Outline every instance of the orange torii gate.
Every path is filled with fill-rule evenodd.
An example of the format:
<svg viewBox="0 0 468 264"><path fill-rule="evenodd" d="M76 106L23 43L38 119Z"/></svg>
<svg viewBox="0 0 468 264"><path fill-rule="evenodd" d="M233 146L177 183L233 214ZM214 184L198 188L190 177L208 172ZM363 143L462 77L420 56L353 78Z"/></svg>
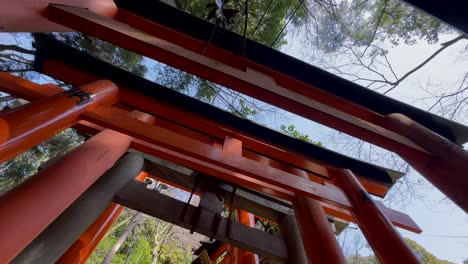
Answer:
<svg viewBox="0 0 468 264"><path fill-rule="evenodd" d="M43 170L23 185L0 198L0 226L3 236L0 245L0 262L21 262L40 237L52 239L56 226L68 226L74 235L64 234L72 242L66 252L51 241L48 257L61 263L84 263L92 251L121 210L120 204L195 231L239 248L235 256L235 263L258 263L257 253L280 261L301 260L311 263L345 263L344 257L327 220L327 215L357 223L382 263L419 263L394 226L417 232L422 232L410 217L375 202L369 194L384 196L400 173L357 161L330 151L292 139L201 103L107 64L45 36L37 36L35 69L78 87L66 92L54 85L39 85L5 73L0 73L0 90L32 102L1 114L0 160L5 161L70 126L94 136L83 145ZM24 1L9 3L11 21L3 28L41 31L66 26L100 38L231 88L398 153L467 212L468 208L467 182L462 172L467 171L468 154L457 146L468 140L468 128L378 95L251 41L247 42L245 56L237 55L229 45L241 37L229 32L206 48L206 35L214 26L157 1L103 1L60 1L63 5ZM147 189L144 183L130 180L118 183L112 180L119 162L141 173L138 179L149 176L200 195L202 200L198 208ZM275 237L252 228L252 215L278 223L292 218L291 234ZM70 210L84 210L78 201L93 209L96 214L85 223L66 217ZM192 177L158 164L156 157L196 170L200 176ZM108 179L113 188L100 187L107 200L98 206L93 204L92 190L99 187L98 182ZM239 210L240 224L218 216L224 203ZM145 166L125 157L118 161L128 149L145 158ZM22 11L16 9L29 2L33 3L34 8ZM44 20L43 14L61 26ZM287 72L288 66L299 74ZM126 176L136 177L134 170ZM359 93L358 98L346 92Z"/></svg>

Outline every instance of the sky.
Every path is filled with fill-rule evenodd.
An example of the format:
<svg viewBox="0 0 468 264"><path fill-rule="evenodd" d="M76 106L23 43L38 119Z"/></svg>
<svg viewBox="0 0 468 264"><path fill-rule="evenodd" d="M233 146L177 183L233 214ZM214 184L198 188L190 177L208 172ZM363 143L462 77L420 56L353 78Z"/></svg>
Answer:
<svg viewBox="0 0 468 264"><path fill-rule="evenodd" d="M426 183L420 187L423 199L414 198L406 206L390 203L386 204L396 209L402 211L410 215L423 230L422 235L416 235L401 229L402 234L416 241L440 259L444 259L461 264L463 260L468 258L468 215L452 203L442 194L428 183L414 169L407 176ZM468 67L468 60L457 60L460 51L468 44L464 42L448 49L438 56L430 63L407 80L397 89L388 95L394 98L427 110L428 103L417 99L428 96L422 88L428 81L446 86L458 80ZM333 130L289 113L283 112L282 115L268 116L261 121L271 127L277 128L281 125L294 124L298 130L309 135L311 139L320 141L328 148L343 153L343 147L335 138L329 137ZM412 46L401 45L390 50L389 59L395 65L396 73L400 76L416 65L438 48L437 44L433 45L419 43ZM304 47L296 36L288 35L288 44L281 48L283 52L299 58L303 58ZM7 34L0 34L0 43L13 41ZM442 42L454 37L449 35L441 38ZM462 119L461 122L468 124L468 120ZM149 66L154 66L153 62L148 62ZM39 80L40 83L46 80Z"/></svg>
<svg viewBox="0 0 468 264"><path fill-rule="evenodd" d="M424 187L419 188L422 199L412 199L406 206L384 202L388 205L411 216L424 232L420 236L404 230L400 230L403 235L416 241L440 259L444 259L457 263L461 263L468 258L468 215L450 201L440 192L415 171L411 170L407 177L425 182ZM431 100L421 101L417 99L428 97L423 88L427 82L436 83L443 85L449 85L459 80L468 69L468 60L460 60L459 55L468 43L468 41L464 41L446 50L423 68L401 84L399 88L387 94L393 98L425 110L431 105ZM436 44L419 43L412 46L403 45L390 49L388 56L398 75L402 75L417 65L440 47ZM290 115L289 122L296 125L297 129L308 134L313 139L318 139L328 148L342 152L342 146L329 136L332 130L294 115ZM282 47L282 51L299 59L304 59L304 48L297 36L288 35L288 44ZM441 36L441 42L451 39L453 35ZM468 125L466 118L462 118L461 123Z"/></svg>

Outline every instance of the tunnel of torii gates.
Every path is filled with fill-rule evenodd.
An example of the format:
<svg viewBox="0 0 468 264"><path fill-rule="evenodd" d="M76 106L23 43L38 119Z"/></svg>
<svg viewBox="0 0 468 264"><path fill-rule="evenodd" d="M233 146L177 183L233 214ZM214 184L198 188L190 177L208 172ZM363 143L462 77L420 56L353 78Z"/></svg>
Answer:
<svg viewBox="0 0 468 264"><path fill-rule="evenodd" d="M292 138L216 108L125 71L62 43L47 35L34 33L35 70L63 81L75 87L66 91L52 84L40 85L6 73L0 73L0 91L31 102L0 114L0 162L6 161L69 127L90 136L86 142L62 158L46 163L36 175L0 198L0 263L84 263L125 206L206 236L215 241L205 243L195 253L199 254L198 264L222 259L221 263L258 263L261 258L290 263L345 263L345 259L335 237L350 221L358 225L381 263L420 263L395 227L418 233L423 232L409 216L386 207L371 196L384 197L402 173L353 159L323 148ZM0 28L8 32L80 31L245 94L381 147L399 155L467 213L468 209L468 155L460 146L468 140L468 128L461 125L386 97L247 39L158 1L146 0L86 1L72 0L42 1L25 0L21 1L2 1ZM201 197L198 207L169 197L149 187L151 179L166 183ZM408 1L444 20L448 8L434 9L435 1ZM279 224L279 235L272 235L254 228L257 218ZM221 217L222 208L226 205L231 213L235 210L237 219ZM447 20L466 32L466 21L452 18ZM212 32L224 32L210 42ZM245 40L245 49L238 49Z"/></svg>

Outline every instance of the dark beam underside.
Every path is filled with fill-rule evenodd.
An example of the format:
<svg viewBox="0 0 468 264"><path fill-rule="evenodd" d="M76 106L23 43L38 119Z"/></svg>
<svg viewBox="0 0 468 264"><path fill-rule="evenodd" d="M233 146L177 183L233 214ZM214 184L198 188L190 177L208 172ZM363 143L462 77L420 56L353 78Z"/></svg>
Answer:
<svg viewBox="0 0 468 264"><path fill-rule="evenodd" d="M382 115L394 113L400 113L407 116L435 132L458 144L462 144L468 141L468 127L446 119L385 96L316 67L271 48L247 39L245 46L245 58L258 64L294 78L343 98ZM135 1L131 0L115 0L117 6L159 24L194 38L208 43L214 29L214 24L189 14L181 10L158 1L148 0ZM210 44L234 54L238 54L243 40L242 36L218 27L215 32L216 38L211 39ZM436 0L428 1L413 0L414 4L425 2L425 6L442 6L446 3L435 5ZM457 12L458 15L463 15L460 20L466 24L466 8ZM448 2L463 2L452 0ZM447 6L445 13L449 14ZM458 4L462 6L467 4Z"/></svg>
<svg viewBox="0 0 468 264"><path fill-rule="evenodd" d="M120 85L126 86L145 95L175 106L199 115L228 127L232 127L244 133L261 139L270 144L278 146L286 150L290 150L308 157L321 160L326 163L338 167L347 168L360 175L372 180L379 182L383 185L391 186L394 182L392 178L398 178L402 176L402 173L387 169L354 159L300 140L290 137L247 120L239 117L210 105L162 86L138 76L120 69L62 43L49 36L43 35L35 35L36 56L35 60L34 69L39 72L47 74L43 69L43 63L47 60L57 60L103 79L109 79ZM60 79L60 76L53 77Z"/></svg>
<svg viewBox="0 0 468 264"><path fill-rule="evenodd" d="M245 190L242 188L238 188L233 203L234 207L253 213L258 216L277 223L283 214L294 214L290 204L274 198L266 197L264 195ZM131 150L131 152L140 154L146 159L144 171L170 184L174 184L187 190L192 190L196 180L195 171L191 176L181 172L173 168L168 167L166 162L157 158L153 157L137 151ZM228 184L229 183L223 184L218 178L213 180L220 182L219 186L225 193L228 197L224 197L228 200L231 192L232 192L232 185ZM199 184L199 188L195 192L201 192ZM201 177L210 178L204 175Z"/></svg>
<svg viewBox="0 0 468 264"><path fill-rule="evenodd" d="M185 203L155 191L146 188L146 184L134 181L132 181L119 191L115 197L114 201L122 205L162 220L182 227L188 229L192 228L191 222L197 210L196 206L189 205L185 215L184 221L180 220ZM256 254L269 257L282 262L286 261L288 256L286 247L284 241L280 238L256 229L248 227L236 221L231 221L231 231L227 233L227 218L221 218L215 234L214 239L221 241L246 250ZM202 210L198 223L194 230L196 232L206 236L211 236L215 218L215 214L208 211Z"/></svg>
<svg viewBox="0 0 468 264"><path fill-rule="evenodd" d="M268 196L249 189L238 187L233 203L234 207L250 212L259 217L278 223L286 215L294 215L291 203L277 198ZM198 173L174 164L135 150L130 150L131 153L135 153L141 155L145 158L145 162L144 171L165 182L176 187L191 191L196 181L195 176ZM388 208L382 203L378 201L378 205L384 212L394 225L412 232L420 232L420 229L414 221L407 215L397 211ZM354 222L354 219L348 218L342 216L344 220L333 217L329 217L329 221L335 222L336 234L340 234L347 225L346 221L350 221ZM215 179L219 184L221 190L225 192L225 201L229 200L232 189L232 185L228 183L223 184L221 180ZM209 178L209 176L202 174L203 177ZM198 188L195 192L201 192Z"/></svg>

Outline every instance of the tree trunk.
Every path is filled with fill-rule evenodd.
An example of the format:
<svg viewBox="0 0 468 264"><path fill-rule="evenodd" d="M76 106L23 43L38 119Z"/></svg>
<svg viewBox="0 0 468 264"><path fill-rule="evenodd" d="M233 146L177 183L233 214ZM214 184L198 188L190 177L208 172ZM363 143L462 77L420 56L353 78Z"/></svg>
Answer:
<svg viewBox="0 0 468 264"><path fill-rule="evenodd" d="M162 248L165 244L168 237L172 235L172 232L171 232L174 226L175 225L170 224L166 230L162 232L165 232L164 237L160 240L162 241L156 241L155 245L153 249L153 257L152 264L157 264L158 261L161 254Z"/></svg>
<svg viewBox="0 0 468 264"><path fill-rule="evenodd" d="M141 218L142 214L141 212L137 212L132 219L131 223L129 225L119 238L112 247L107 254L105 258L102 263L105 264L109 264L112 262L111 261L118 251L123 243L131 233L134 228L138 222L139 219Z"/></svg>

